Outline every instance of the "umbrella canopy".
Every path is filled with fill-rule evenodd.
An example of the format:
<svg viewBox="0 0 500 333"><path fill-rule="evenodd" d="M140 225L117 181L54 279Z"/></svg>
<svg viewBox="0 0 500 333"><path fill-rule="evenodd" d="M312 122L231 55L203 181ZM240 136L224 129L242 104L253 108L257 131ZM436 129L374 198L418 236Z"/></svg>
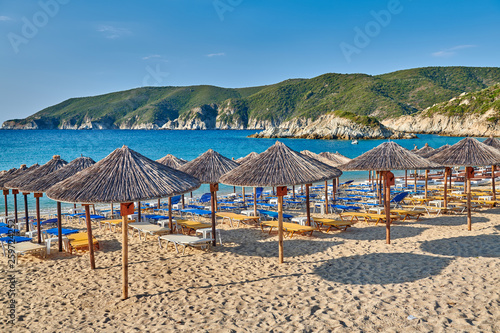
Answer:
<svg viewBox="0 0 500 333"><path fill-rule="evenodd" d="M339 170L293 150L280 142L276 142L276 144L272 146L253 160L242 165L221 177L221 183L238 186L265 186L269 187L293 185L301 185L335 178L340 176L343 173Z"/></svg>
<svg viewBox="0 0 500 333"><path fill-rule="evenodd" d="M442 146L433 150L431 150L426 153L419 154L419 156L420 156L424 158L429 158L434 155L441 152L442 151L452 146L448 145L450 144L446 144Z"/></svg>
<svg viewBox="0 0 500 333"><path fill-rule="evenodd" d="M351 159L338 153L324 152L323 152L319 154L319 155L332 161L338 166L339 165L344 164L350 161L351 161Z"/></svg>
<svg viewBox="0 0 500 333"><path fill-rule="evenodd" d="M423 147L415 152L416 155L422 156L427 154L435 150L435 149L429 146L428 143L425 143L424 147Z"/></svg>
<svg viewBox="0 0 500 333"><path fill-rule="evenodd" d="M417 155L394 142L385 142L347 163L340 166L342 170L358 171L369 170L381 171L400 170L427 169L432 169L439 168L441 166Z"/></svg>
<svg viewBox="0 0 500 333"><path fill-rule="evenodd" d="M238 163L226 157L211 149L210 149L195 159L183 165L179 170L189 174L199 179L201 183L210 184L220 183L219 182L220 177L238 166Z"/></svg>
<svg viewBox="0 0 500 333"><path fill-rule="evenodd" d="M126 145L121 148L117 149L100 161L50 188L47 192L47 196L51 199L64 202L89 204L96 203L123 203L154 199L178 195L198 188L201 184L198 180L184 173L156 162L130 149Z"/></svg>
<svg viewBox="0 0 500 333"><path fill-rule="evenodd" d="M239 164L243 164L253 159L259 155L255 152L252 152L250 153L244 157L238 159L235 161Z"/></svg>
<svg viewBox="0 0 500 333"><path fill-rule="evenodd" d="M167 166L174 169L178 169L183 165L187 163L187 161L183 159L178 158L173 155L169 154L166 155L166 156L160 159L156 160L156 162Z"/></svg>
<svg viewBox="0 0 500 333"><path fill-rule="evenodd" d="M447 149L444 150L431 156L429 160L447 167L461 166L465 167L484 166L488 166L500 164L500 151L499 151L492 147L480 142L473 138L465 138Z"/></svg>
<svg viewBox="0 0 500 333"><path fill-rule="evenodd" d="M25 164L22 164L19 169L15 169L15 168L9 170L4 174L0 177L0 188L3 189L7 189L4 187L5 183L6 183L15 178L18 177L24 173L31 171L39 167L39 165L35 164L28 168Z"/></svg>
<svg viewBox="0 0 500 333"><path fill-rule="evenodd" d="M65 166L67 162L61 159L59 155L54 155L52 159L43 165L26 172L4 184L6 188L17 189L24 192L32 192L26 188L31 183L46 175L47 175Z"/></svg>
<svg viewBox="0 0 500 333"><path fill-rule="evenodd" d="M334 160L330 159L315 153L308 150L304 150L300 152L300 153L306 156L310 157L323 163L331 166L335 167L341 164L343 163L338 163L339 159L337 158Z"/></svg>
<svg viewBox="0 0 500 333"><path fill-rule="evenodd" d="M493 147L500 150L500 140L497 139L492 136L489 137L489 138L484 141L483 140L483 144L485 144L489 146Z"/></svg>
<svg viewBox="0 0 500 333"><path fill-rule="evenodd" d="M27 192L45 192L51 187L61 181L72 176L78 172L96 163L94 160L88 157L79 157L74 160L68 164L59 169L48 174L34 181L23 187L23 190Z"/></svg>

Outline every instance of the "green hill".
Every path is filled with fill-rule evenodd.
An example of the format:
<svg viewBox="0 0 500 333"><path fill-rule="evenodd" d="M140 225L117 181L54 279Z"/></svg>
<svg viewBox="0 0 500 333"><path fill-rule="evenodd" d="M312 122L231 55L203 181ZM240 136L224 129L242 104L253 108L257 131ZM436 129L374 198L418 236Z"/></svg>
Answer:
<svg viewBox="0 0 500 333"><path fill-rule="evenodd" d="M11 120L4 123L4 128L12 128L35 122L39 128L57 128L63 124L77 127L87 121L101 122L113 127L121 127L125 128L138 124L154 124L160 127L168 121L186 118L193 118L199 108L208 105L219 112L219 119L228 122L241 121L245 126L251 121L268 121L278 123L298 117L310 118L314 119L323 114L338 110L359 115L371 116L380 119L418 112L437 103L444 102L462 93L480 90L500 82L500 68L456 67L429 67L405 70L374 76L363 74L326 74L310 79L293 79L267 86L232 89L211 86L167 87L145 87L90 97L73 98L42 110L24 119Z"/></svg>

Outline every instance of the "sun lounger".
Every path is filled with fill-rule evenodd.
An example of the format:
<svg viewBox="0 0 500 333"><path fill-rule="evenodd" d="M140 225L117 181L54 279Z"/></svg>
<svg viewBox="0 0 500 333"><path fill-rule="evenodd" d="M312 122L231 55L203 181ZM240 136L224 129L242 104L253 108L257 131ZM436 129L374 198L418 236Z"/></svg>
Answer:
<svg viewBox="0 0 500 333"><path fill-rule="evenodd" d="M7 247L6 251L8 252L9 257L12 250L15 255L15 263L18 263L18 255L30 254L37 253L44 257L46 256L46 247L42 245L33 243L31 242L23 242L19 243L11 244Z"/></svg>
<svg viewBox="0 0 500 333"><path fill-rule="evenodd" d="M169 243L173 243L173 244L178 254L179 252L178 245L183 245L183 255L187 246L193 247L208 248L213 239L209 238L200 238L193 236L184 235L178 234L171 234L169 235L164 235L159 237L158 240L159 244L159 248L162 248L162 240L167 241L167 248Z"/></svg>
<svg viewBox="0 0 500 333"><path fill-rule="evenodd" d="M328 228L325 232L329 232L332 228L345 231L349 227L356 223L357 222L351 221L347 221L331 219L323 218L314 218L315 223L317 223L318 227L318 229L323 226L328 226Z"/></svg>
<svg viewBox="0 0 500 333"><path fill-rule="evenodd" d="M183 231L187 229L187 231L188 236L190 232L194 230L195 231L199 229L206 228L210 228L212 224L186 220L176 220L175 223L177 231L178 231L179 225Z"/></svg>
<svg viewBox="0 0 500 333"><path fill-rule="evenodd" d="M287 222L283 222L283 230L289 233L290 238L292 238L294 233L299 233L301 234L310 233L310 236L312 236L312 232L317 229L311 226L303 226L299 224ZM262 231L264 231L263 226L267 226L270 227L269 234L270 234L273 228L278 228L278 221L261 221L261 227Z"/></svg>
<svg viewBox="0 0 500 333"><path fill-rule="evenodd" d="M341 213L340 216L343 221L343 217L351 217L351 222L355 219L359 222L359 218L363 218L366 223L370 222L375 221L375 225L378 225L379 222L385 221L387 215L383 214L373 214L369 213L353 212L348 212L346 213ZM396 220L400 217L397 215L390 215L391 221Z"/></svg>
<svg viewBox="0 0 500 333"><path fill-rule="evenodd" d="M228 220L231 226L233 226L233 221L237 221L238 223L237 227L239 227L240 222L251 221L257 222L260 218L259 216L250 216L239 214L227 212L220 212L216 213L216 216L221 217L223 222L226 218Z"/></svg>
<svg viewBox="0 0 500 333"><path fill-rule="evenodd" d="M403 217L402 221L406 221L407 217L408 218L416 217L416 221L425 213L422 211L415 211L400 209L391 209L391 214L394 213L395 213Z"/></svg>
<svg viewBox="0 0 500 333"><path fill-rule="evenodd" d="M258 212L262 215L270 217L274 219L277 219L279 216L278 212L271 211L258 209ZM290 219L294 217L293 215L283 213L283 218L286 219Z"/></svg>
<svg viewBox="0 0 500 333"><path fill-rule="evenodd" d="M70 253L70 254L74 251L83 250L87 249L88 251L88 234L85 232L81 232L65 236L68 238L68 249ZM93 237L93 245L96 250L100 249L99 248L99 244L98 240Z"/></svg>
<svg viewBox="0 0 500 333"><path fill-rule="evenodd" d="M146 222L141 222L137 223L129 223L128 226L129 227L137 231L139 235L139 239L141 239L141 233L145 234L144 235L144 240L146 240L148 234L151 235L159 235L164 234L170 232L170 229L168 228L153 224Z"/></svg>

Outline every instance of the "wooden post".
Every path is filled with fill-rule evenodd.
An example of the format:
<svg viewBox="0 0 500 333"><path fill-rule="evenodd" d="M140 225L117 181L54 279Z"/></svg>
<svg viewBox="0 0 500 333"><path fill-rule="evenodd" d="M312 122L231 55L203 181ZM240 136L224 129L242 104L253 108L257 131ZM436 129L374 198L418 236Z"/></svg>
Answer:
<svg viewBox="0 0 500 333"><path fill-rule="evenodd" d="M451 192L452 189L452 171L450 167L449 169L449 186Z"/></svg>
<svg viewBox="0 0 500 333"><path fill-rule="evenodd" d="M8 200L7 195L9 194L9 190L8 189L4 189L3 192L4 196L5 212L5 216L8 216Z"/></svg>
<svg viewBox="0 0 500 333"><path fill-rule="evenodd" d="M134 203L122 203L120 206L120 214L122 217L122 300L128 299L128 215L133 214L134 212Z"/></svg>
<svg viewBox="0 0 500 333"><path fill-rule="evenodd" d="M425 170L425 196L426 200L428 196L427 191L428 193L428 176L429 170Z"/></svg>
<svg viewBox="0 0 500 333"><path fill-rule="evenodd" d="M415 194L417 191L417 170L413 171L415 172L414 175L414 180L415 190Z"/></svg>
<svg viewBox="0 0 500 333"><path fill-rule="evenodd" d="M283 263L283 211L283 197L282 195L278 195L278 231L279 251L279 264Z"/></svg>
<svg viewBox="0 0 500 333"><path fill-rule="evenodd" d="M139 201L137 202L138 208L138 221L136 222L141 222L141 202Z"/></svg>
<svg viewBox="0 0 500 333"><path fill-rule="evenodd" d="M253 188L254 205L254 216L257 216L257 202L256 187Z"/></svg>
<svg viewBox="0 0 500 333"><path fill-rule="evenodd" d="M213 237L212 245L216 247L216 210L215 206L216 196L216 192L218 189L218 184L216 183L214 184L210 184L211 200L211 212L212 232L212 239Z"/></svg>
<svg viewBox="0 0 500 333"><path fill-rule="evenodd" d="M328 199L328 183L329 182L325 181L325 214L329 214Z"/></svg>
<svg viewBox="0 0 500 333"><path fill-rule="evenodd" d="M368 184L372 183L371 182L371 173L372 175L371 170L369 170L368 180Z"/></svg>
<svg viewBox="0 0 500 333"><path fill-rule="evenodd" d="M233 193L236 193L236 189L234 185L233 188Z"/></svg>
<svg viewBox="0 0 500 333"><path fill-rule="evenodd" d="M471 211L471 179L473 176L474 169L471 167L466 167L466 173L467 193L467 220L468 230L470 231L472 230Z"/></svg>
<svg viewBox="0 0 500 333"><path fill-rule="evenodd" d="M292 188L293 192L293 198L295 201L296 195L295 190L295 186L294 184Z"/></svg>
<svg viewBox="0 0 500 333"><path fill-rule="evenodd" d="M382 178L383 176L383 172L379 172L379 184L378 188L379 198L379 204L381 205L383 202L383 194L384 196L383 187L383 182Z"/></svg>
<svg viewBox="0 0 500 333"><path fill-rule="evenodd" d="M448 181L447 177L448 173L450 170L451 169L447 167L445 168L444 179L444 207L446 210L447 206L447 185Z"/></svg>
<svg viewBox="0 0 500 333"><path fill-rule="evenodd" d="M168 211L169 225L170 231L172 234L173 229L172 212L172 200L170 196L168 199Z"/></svg>
<svg viewBox="0 0 500 333"><path fill-rule="evenodd" d="M182 209L185 209L185 197L183 193L181 197L182 201Z"/></svg>
<svg viewBox="0 0 500 333"><path fill-rule="evenodd" d="M43 194L41 193L34 193L34 195L36 202L36 207L37 225L37 239L39 244L43 243L42 242L41 237L41 224L40 207L39 198L43 196Z"/></svg>
<svg viewBox="0 0 500 333"><path fill-rule="evenodd" d="M384 179L385 197L384 202L386 218L386 243L390 245L390 227L391 223L390 212L390 194L391 178L395 177L389 171L385 171L384 174Z"/></svg>
<svg viewBox="0 0 500 333"><path fill-rule="evenodd" d="M406 169L405 171L405 187L409 186L408 185L408 174Z"/></svg>
<svg viewBox="0 0 500 333"><path fill-rule="evenodd" d="M62 247L62 215L61 202L58 201L57 204L57 217L58 221L57 225L58 231L58 248L59 252L62 252L63 248Z"/></svg>
<svg viewBox="0 0 500 333"><path fill-rule="evenodd" d="M243 201L243 205L246 205L245 189L245 188L246 187L242 187L242 193Z"/></svg>
<svg viewBox="0 0 500 333"><path fill-rule="evenodd" d="M332 186L332 193L333 193L332 197L332 201L334 204L336 199L337 185L337 181L338 177L337 179L333 179Z"/></svg>
<svg viewBox="0 0 500 333"><path fill-rule="evenodd" d="M111 208L110 206L111 210L111 219L115 218L114 217L114 210L113 203L111 203Z"/></svg>
<svg viewBox="0 0 500 333"><path fill-rule="evenodd" d="M95 265L94 250L93 242L92 229L90 215L90 205L88 204L84 204L86 205L82 205L85 207L86 221L88 240L89 251L90 263L91 269L95 269Z"/></svg>
<svg viewBox="0 0 500 333"><path fill-rule="evenodd" d="M13 188L12 193L14 196L14 208L15 222L17 226L18 224L18 219L17 202L17 194L20 192L16 189L14 189Z"/></svg>
<svg viewBox="0 0 500 333"><path fill-rule="evenodd" d="M158 197L157 208L157 209L161 209L161 201Z"/></svg>
<svg viewBox="0 0 500 333"><path fill-rule="evenodd" d="M306 184L306 207L307 225L309 226L311 225L310 220L310 206L309 189L309 185L311 184ZM281 199L282 201L282 198Z"/></svg>
<svg viewBox="0 0 500 333"><path fill-rule="evenodd" d="M23 193L24 199L25 212L25 216L26 226L25 225L26 232L29 232L29 213L28 204L28 200L27 195L30 193Z"/></svg>
<svg viewBox="0 0 500 333"><path fill-rule="evenodd" d="M496 196L495 181L495 165L493 165L492 168L492 176L491 180L492 186L492 192L493 200L496 200Z"/></svg>

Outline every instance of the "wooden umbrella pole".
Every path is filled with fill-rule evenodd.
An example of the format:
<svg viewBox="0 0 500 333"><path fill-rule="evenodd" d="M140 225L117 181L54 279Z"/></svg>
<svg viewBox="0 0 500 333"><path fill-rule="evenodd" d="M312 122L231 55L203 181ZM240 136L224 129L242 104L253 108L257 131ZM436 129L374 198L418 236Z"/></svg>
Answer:
<svg viewBox="0 0 500 333"><path fill-rule="evenodd" d="M182 209L185 209L185 198L183 193L181 197L182 201Z"/></svg>
<svg viewBox="0 0 500 333"><path fill-rule="evenodd" d="M493 200L496 200L496 196L495 181L495 167L493 164L492 169L492 175L491 179L492 187L492 194Z"/></svg>
<svg viewBox="0 0 500 333"><path fill-rule="evenodd" d="M23 193L24 199L25 213L26 231L27 232L29 232L29 213L28 204L28 200L27 195L30 193Z"/></svg>
<svg viewBox="0 0 500 333"><path fill-rule="evenodd" d="M293 197L295 201L296 196L295 191L295 186L294 184L292 188L293 192Z"/></svg>
<svg viewBox="0 0 500 333"><path fill-rule="evenodd" d="M371 170L369 170L368 178L368 182L370 185L371 181Z"/></svg>
<svg viewBox="0 0 500 333"><path fill-rule="evenodd" d="M8 200L7 195L9 194L9 190L3 190L4 197L5 211L5 216L8 216Z"/></svg>
<svg viewBox="0 0 500 333"><path fill-rule="evenodd" d="M58 201L56 205L57 205L57 219L58 237L58 248L59 252L62 252L63 248L62 247L62 215L61 202Z"/></svg>
<svg viewBox="0 0 500 333"><path fill-rule="evenodd" d="M243 201L243 205L247 204L246 203L245 191L245 187L242 187L242 193Z"/></svg>
<svg viewBox="0 0 500 333"><path fill-rule="evenodd" d="M328 214L329 214L328 203L328 183L329 182L325 181L325 213Z"/></svg>
<svg viewBox="0 0 500 333"><path fill-rule="evenodd" d="M110 204L111 212L111 219L115 218L114 217L114 208L113 203Z"/></svg>
<svg viewBox="0 0 500 333"><path fill-rule="evenodd" d="M428 176L429 170L425 170L425 199L427 199L428 195Z"/></svg>
<svg viewBox="0 0 500 333"><path fill-rule="evenodd" d="M450 167L449 170L449 177L448 175L449 181L449 188L451 192L452 189L452 172Z"/></svg>
<svg viewBox="0 0 500 333"><path fill-rule="evenodd" d="M279 250L279 264L283 263L283 196L278 196L278 230ZM306 192L307 190L307 184L306 186Z"/></svg>
<svg viewBox="0 0 500 333"><path fill-rule="evenodd" d="M161 209L161 201L159 198L157 204L157 209Z"/></svg>
<svg viewBox="0 0 500 333"><path fill-rule="evenodd" d="M173 230L172 212L172 200L170 196L168 199L168 212L169 224L170 232L174 231Z"/></svg>
<svg viewBox="0 0 500 333"><path fill-rule="evenodd" d="M89 251L90 263L91 269L95 269L95 264L94 251L93 240L91 223L90 212L90 205L87 204L83 206L85 207L86 221L88 240ZM126 226L125 229L126 231Z"/></svg>
<svg viewBox="0 0 500 333"><path fill-rule="evenodd" d="M384 185L385 193L385 197L384 202L386 218L386 243L390 245L390 226L391 222L390 215L390 188L388 176L388 171L387 171L385 172L384 173L384 181L385 187Z"/></svg>
<svg viewBox="0 0 500 333"><path fill-rule="evenodd" d="M237 187L233 186L233 193L236 193L236 188Z"/></svg>
<svg viewBox="0 0 500 333"><path fill-rule="evenodd" d="M121 204L122 225L122 299L124 300L128 298L128 217L126 209L122 208L125 204ZM132 207L132 213L133 211L133 205Z"/></svg>
<svg viewBox="0 0 500 333"><path fill-rule="evenodd" d="M40 205L39 200L41 196L41 193L34 193L34 194L36 201L36 207L37 225L37 240L40 245L42 243L41 236L41 222L40 209Z"/></svg>
<svg viewBox="0 0 500 333"><path fill-rule="evenodd" d="M18 219L17 202L17 194L19 193L18 190L13 190L12 192L14 196L14 210L15 222L17 226L18 224Z"/></svg>
<svg viewBox="0 0 500 333"><path fill-rule="evenodd" d="M383 182L382 177L383 179L383 173L381 172L379 172L379 184L378 189L380 204L382 204L384 192L383 191Z"/></svg>
<svg viewBox="0 0 500 333"><path fill-rule="evenodd" d="M137 202L138 208L138 221L136 222L141 222L141 202L139 201Z"/></svg>
<svg viewBox="0 0 500 333"><path fill-rule="evenodd" d="M408 174L406 169L405 172L405 187L408 187Z"/></svg>
<svg viewBox="0 0 500 333"><path fill-rule="evenodd" d="M337 188L336 184L337 185L336 179L333 179L332 186L333 187L332 190L333 195L332 196L332 203L335 204Z"/></svg>
<svg viewBox="0 0 500 333"><path fill-rule="evenodd" d="M215 203L216 199L216 191L218 187L218 184L210 184L211 200L211 212L212 232L212 240L213 238L212 245L216 247L216 215L215 217L216 211Z"/></svg>
<svg viewBox="0 0 500 333"><path fill-rule="evenodd" d="M413 171L415 172L414 175L414 180L415 192L417 192L417 170Z"/></svg>
<svg viewBox="0 0 500 333"><path fill-rule="evenodd" d="M257 202L256 187L253 188L254 205L254 216L257 216Z"/></svg>
<svg viewBox="0 0 500 333"><path fill-rule="evenodd" d="M473 168L471 167L466 167L466 173L467 193L467 218L468 230L470 231L472 230L471 211L471 181L470 176L473 172Z"/></svg>
<svg viewBox="0 0 500 333"><path fill-rule="evenodd" d="M311 225L310 220L310 206L309 189L309 184L306 184L306 207L307 225L309 226Z"/></svg>
<svg viewBox="0 0 500 333"><path fill-rule="evenodd" d="M447 167L445 168L444 179L444 207L446 210L447 206L447 177L449 170L449 168Z"/></svg>

